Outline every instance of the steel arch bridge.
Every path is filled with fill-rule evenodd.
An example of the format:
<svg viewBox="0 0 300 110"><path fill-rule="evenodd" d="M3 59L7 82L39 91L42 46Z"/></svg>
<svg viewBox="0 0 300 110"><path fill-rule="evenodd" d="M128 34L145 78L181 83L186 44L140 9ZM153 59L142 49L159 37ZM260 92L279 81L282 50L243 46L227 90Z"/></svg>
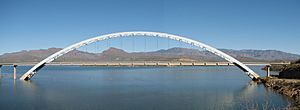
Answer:
<svg viewBox="0 0 300 110"><path fill-rule="evenodd" d="M255 72L245 65L239 61L225 53L217 49L205 44L198 41L194 40L184 37L176 35L166 33L154 32L136 31L132 31L134 32L121 32L108 34L99 36L82 41L67 47L51 55L45 59L38 63L20 77L21 80L30 80L35 74L39 70L47 64L53 61L63 55L71 51L81 47L95 42L114 38L123 37L132 37L143 36L156 37L165 38L182 42L201 48L210 52L226 60L231 63L232 63L243 71L247 75L253 80L255 80L259 79L259 75L255 73Z"/></svg>

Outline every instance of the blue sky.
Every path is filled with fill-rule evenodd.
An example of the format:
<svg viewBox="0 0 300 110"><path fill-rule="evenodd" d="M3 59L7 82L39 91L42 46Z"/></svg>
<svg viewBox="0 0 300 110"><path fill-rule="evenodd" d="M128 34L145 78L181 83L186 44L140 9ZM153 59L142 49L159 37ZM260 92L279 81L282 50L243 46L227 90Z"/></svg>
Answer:
<svg viewBox="0 0 300 110"><path fill-rule="evenodd" d="M62 48L85 39L104 34L123 31L154 31L170 33L183 36L203 42L217 48L238 49L274 49L292 53L300 54L300 0L204 0L141 0L71 0L22 0L18 1L12 0L0 0L0 54L22 50L43 49L53 47L58 47ZM136 45L142 45L143 39L135 39ZM124 45L123 49L130 50L130 43ZM160 40L159 45L165 45L167 40ZM135 50L142 50L142 46L137 46Z"/></svg>

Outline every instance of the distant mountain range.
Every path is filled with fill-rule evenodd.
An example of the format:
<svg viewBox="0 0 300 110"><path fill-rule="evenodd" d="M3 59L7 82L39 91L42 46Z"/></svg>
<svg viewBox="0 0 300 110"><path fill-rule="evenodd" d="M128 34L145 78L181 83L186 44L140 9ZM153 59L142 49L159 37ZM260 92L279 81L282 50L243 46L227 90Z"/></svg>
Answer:
<svg viewBox="0 0 300 110"><path fill-rule="evenodd" d="M134 52L130 53L120 49L114 48L110 48L100 53L90 53L82 51L76 50L72 51L54 61L57 62L92 62L115 61L225 61L217 56L207 51L203 51L195 49L179 48L171 48L166 50L162 50L147 52ZM299 59L300 55L288 53L280 51L274 50L241 50L223 49L219 49L228 54L241 61L248 62L270 62L293 61ZM47 49L35 50L17 52L0 55L0 63L19 63L34 62L38 62L42 60L52 54L62 49L60 48L51 48Z"/></svg>

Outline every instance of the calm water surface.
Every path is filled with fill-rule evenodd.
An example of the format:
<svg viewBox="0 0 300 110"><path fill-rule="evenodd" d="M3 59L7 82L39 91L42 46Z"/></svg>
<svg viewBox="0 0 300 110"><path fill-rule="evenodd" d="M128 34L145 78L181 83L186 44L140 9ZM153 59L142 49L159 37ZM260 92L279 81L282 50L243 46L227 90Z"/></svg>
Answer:
<svg viewBox="0 0 300 110"><path fill-rule="evenodd" d="M0 79L0 110L24 109L33 110L58 110L62 109L67 110L86 110L90 109L107 110L190 110L241 109L246 109L252 106L259 107L266 105L270 108L283 108L288 105L289 99L267 89L262 85L251 84L251 80L237 68L233 66L187 67L91 67L69 66L46 66L30 81L12 80L13 71L12 67L4 66L2 72L4 78ZM18 66L18 76L31 68L28 66ZM265 72L260 70L261 66L250 66L254 71L265 76Z"/></svg>

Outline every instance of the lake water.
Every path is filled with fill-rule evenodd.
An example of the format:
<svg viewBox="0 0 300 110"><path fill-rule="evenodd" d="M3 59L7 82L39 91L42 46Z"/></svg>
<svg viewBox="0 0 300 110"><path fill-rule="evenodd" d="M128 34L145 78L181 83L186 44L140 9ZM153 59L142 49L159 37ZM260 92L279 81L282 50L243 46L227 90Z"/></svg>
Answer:
<svg viewBox="0 0 300 110"><path fill-rule="evenodd" d="M251 79L235 66L224 66L174 67L92 67L70 66L46 66L38 72L38 74L30 81L12 80L13 67L3 66L2 71L3 78L0 81L0 110L26 109L27 110L86 110L90 109L105 110L214 110L221 109L226 110L239 109L247 109L252 107L262 109L263 107L272 108L283 108L289 105L289 99L265 88L263 85L252 84ZM19 76L31 68L28 66L18 66L17 69ZM261 70L262 66L250 66L253 70L265 77L265 72Z"/></svg>

